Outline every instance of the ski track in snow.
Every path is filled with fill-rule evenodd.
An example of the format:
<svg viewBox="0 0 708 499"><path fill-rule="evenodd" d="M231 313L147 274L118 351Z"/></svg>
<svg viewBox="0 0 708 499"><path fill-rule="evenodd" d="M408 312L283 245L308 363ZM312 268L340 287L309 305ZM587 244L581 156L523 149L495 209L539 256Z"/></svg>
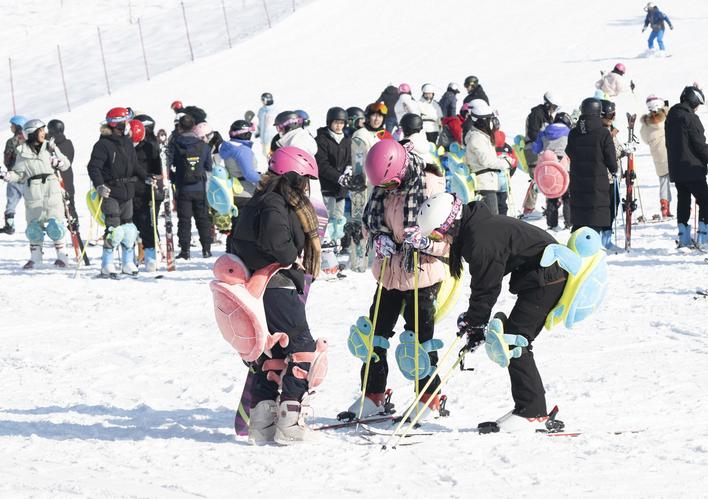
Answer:
<svg viewBox="0 0 708 499"><path fill-rule="evenodd" d="M278 497L385 496L428 497L700 497L708 484L708 402L704 395L708 371L707 301L693 297L708 281L705 255L674 249L675 222L633 226L633 252L609 256L610 289L601 311L571 330L544 331L533 346L551 405L558 404L568 429L585 432L578 438L550 438L534 435L479 435L464 431L506 412L512 407L507 373L489 361L482 350L468 357L466 364L476 371L457 373L445 388L452 416L428 424L440 432L416 445L382 453L349 430L325 432L320 442L304 447L252 447L232 432L234 410L247 371L215 327L208 283L211 277L208 261L197 258L159 279L95 280L96 263L73 279L74 268L61 271L50 268L54 250L45 246L45 266L29 274L19 269L29 254L24 236L24 207L19 205L17 234L0 238L0 301L3 305L0 362L0 497ZM347 52L327 50L297 83L291 73L297 57L243 82L243 91L231 92L229 78L211 78L208 98L194 78L230 62L233 52L225 52L89 103L62 117L77 147L77 202L86 238L89 220L82 196L89 184L83 166L96 135L96 123L109 105L124 101L149 108L161 123L169 123L168 105L175 95L204 106L221 129L254 103L267 83L284 104L305 103L315 122L334 103L369 102L389 80L421 83L438 70L439 85L464 78L468 68L449 69L461 58L470 58L473 73L478 71L511 137L552 78L528 77L524 93L499 60L466 47L430 66L429 58L440 51L417 41L371 35ZM643 51L637 5L604 1L566 11L569 26L555 25L568 45L538 54L538 61L520 62L516 70L538 75L538 64L565 73L556 85L576 102L589 91L600 70ZM376 284L369 274L350 274L345 280L314 283L307 311L313 335L329 338L330 373L312 400L315 424L327 424L356 397L359 362L350 355L345 344L350 323L369 309ZM708 6L676 1L669 12L682 28L666 34L674 57L667 61L633 60L627 62L643 93L655 92L674 99L688 80L708 81L700 56L708 45L698 18L708 16ZM262 64L287 36L308 32L313 46L322 47L343 14L358 23L400 12L405 4L399 0L386 5L366 1L354 11L343 2L313 2L275 28L239 45L243 64ZM459 15L480 20L480 37L497 29L496 42L527 38L543 8L506 2L493 8L456 2ZM325 99L315 81L350 56L352 65L386 42L392 54L411 42L415 54L382 69L380 76L335 74ZM658 211L658 181L644 145L637 152L637 172L647 218ZM412 399L412 388L391 362L390 384L399 411ZM454 339L456 315L467 307L467 287L457 305L437 327L436 335L448 343ZM520 203L527 177L521 172L512 179L517 207ZM514 303L505 286L495 310L509 311ZM427 15L412 9L409 22L427 26ZM634 41L636 46L616 48L618 35ZM495 27L494 19L513 7L503 26ZM89 247L89 256L97 263L101 247ZM638 433L608 434L612 430L642 430ZM560 0L547 1L548 8L562 8ZM406 28L391 24L392 34ZM686 74L690 64L698 74Z"/></svg>

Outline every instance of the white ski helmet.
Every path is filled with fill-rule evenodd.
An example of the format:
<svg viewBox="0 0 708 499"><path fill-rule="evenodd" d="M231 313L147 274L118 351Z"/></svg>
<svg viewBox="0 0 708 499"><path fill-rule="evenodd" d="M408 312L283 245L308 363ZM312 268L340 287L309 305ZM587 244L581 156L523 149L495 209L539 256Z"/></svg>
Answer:
<svg viewBox="0 0 708 499"><path fill-rule="evenodd" d="M22 130L25 140L28 140L29 136L39 129L46 126L44 122L38 119L29 119L25 124Z"/></svg>
<svg viewBox="0 0 708 499"><path fill-rule="evenodd" d="M548 104L553 106L560 107L559 101L553 93L549 91L548 91L544 93L543 97L544 103Z"/></svg>
<svg viewBox="0 0 708 499"><path fill-rule="evenodd" d="M469 114L472 120L476 121L479 119L487 118L493 116L494 112L490 105L484 100L480 99L474 99L469 102Z"/></svg>
<svg viewBox="0 0 708 499"><path fill-rule="evenodd" d="M460 88L458 84L454 82L450 82L448 85L447 89L452 91L458 93L460 92Z"/></svg>
<svg viewBox="0 0 708 499"><path fill-rule="evenodd" d="M423 94L428 93L434 94L435 93L435 89L433 85L428 83L427 83L422 86L422 92Z"/></svg>
<svg viewBox="0 0 708 499"><path fill-rule="evenodd" d="M662 99L654 95L650 95L646 100L646 105L649 112L657 112L665 105Z"/></svg>
<svg viewBox="0 0 708 499"><path fill-rule="evenodd" d="M462 208L462 204L461 200L451 193L444 192L436 194L424 201L419 210L417 216L417 224L422 234L428 237L435 231L441 236L447 233L455 220L461 219Z"/></svg>

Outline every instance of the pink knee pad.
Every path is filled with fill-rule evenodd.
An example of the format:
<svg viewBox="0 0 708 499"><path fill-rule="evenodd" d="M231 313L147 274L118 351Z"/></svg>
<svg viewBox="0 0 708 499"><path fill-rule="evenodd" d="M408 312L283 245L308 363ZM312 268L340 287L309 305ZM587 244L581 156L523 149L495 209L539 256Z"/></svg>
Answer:
<svg viewBox="0 0 708 499"><path fill-rule="evenodd" d="M210 286L213 296L215 317L222 336L241 356L247 362L256 361L264 352L268 352L276 343L284 347L288 345L289 339L285 333L275 333L271 335L268 331L262 299L267 283L274 274L283 267L278 264L272 264L257 271L251 275L243 261L235 255L225 254L218 258L213 269L216 280L211 281Z"/></svg>
<svg viewBox="0 0 708 499"><path fill-rule="evenodd" d="M310 367L308 371L294 365L292 373L296 378L308 381L309 389L312 389L320 385L327 373L328 367L327 351L328 345L325 339L321 338L316 341L316 350L313 352L294 352L286 359L270 359L264 362L262 370L268 372L267 379L282 385L282 378L290 362L295 363L309 363Z"/></svg>

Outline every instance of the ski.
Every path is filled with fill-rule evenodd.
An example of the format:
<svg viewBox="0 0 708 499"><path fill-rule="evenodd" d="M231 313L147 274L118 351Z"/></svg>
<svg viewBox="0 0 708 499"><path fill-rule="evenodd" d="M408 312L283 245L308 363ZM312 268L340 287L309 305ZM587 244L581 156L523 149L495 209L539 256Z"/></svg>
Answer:
<svg viewBox="0 0 708 499"><path fill-rule="evenodd" d="M164 129L160 129L157 135L160 148L160 157L162 165L162 175L165 193L164 206L166 252L167 272L176 271L174 248L172 213L173 199L166 152L167 148L167 134ZM157 241L154 243L157 245Z"/></svg>
<svg viewBox="0 0 708 499"><path fill-rule="evenodd" d="M636 118L636 114L627 113L628 129L628 139L627 148L628 152L627 167L624 176L626 187L626 196L623 202L623 209L625 213L625 251L629 251L631 248L632 213L636 210L636 202L634 199L633 187L636 176L634 168L634 144L638 142L634 130Z"/></svg>
<svg viewBox="0 0 708 499"><path fill-rule="evenodd" d="M337 423L327 424L313 428L313 430L319 431L320 430L334 430L360 425L362 428L369 424L373 424L390 421L395 422L397 416L393 414L383 414L379 416L373 416L366 418L356 418L346 421L341 421Z"/></svg>
<svg viewBox="0 0 708 499"><path fill-rule="evenodd" d="M86 266L90 265L90 261L84 249L84 245L79 232L78 221L71 213L69 201L69 196L65 188L64 182L60 172L56 172L61 192L67 226L71 236L72 243L76 256L77 266L82 254L83 256L83 261Z"/></svg>

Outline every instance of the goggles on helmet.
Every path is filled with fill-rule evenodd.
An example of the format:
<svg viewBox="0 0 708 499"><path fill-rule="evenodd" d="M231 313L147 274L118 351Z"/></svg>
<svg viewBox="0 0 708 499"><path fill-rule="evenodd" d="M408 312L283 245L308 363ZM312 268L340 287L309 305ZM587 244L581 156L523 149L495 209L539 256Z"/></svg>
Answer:
<svg viewBox="0 0 708 499"><path fill-rule="evenodd" d="M451 208L450 214L448 216L441 226L431 232L432 233L428 236L430 240L437 241L442 241L444 237L450 230L456 221L462 207L462 203L461 199L455 196L455 199Z"/></svg>

